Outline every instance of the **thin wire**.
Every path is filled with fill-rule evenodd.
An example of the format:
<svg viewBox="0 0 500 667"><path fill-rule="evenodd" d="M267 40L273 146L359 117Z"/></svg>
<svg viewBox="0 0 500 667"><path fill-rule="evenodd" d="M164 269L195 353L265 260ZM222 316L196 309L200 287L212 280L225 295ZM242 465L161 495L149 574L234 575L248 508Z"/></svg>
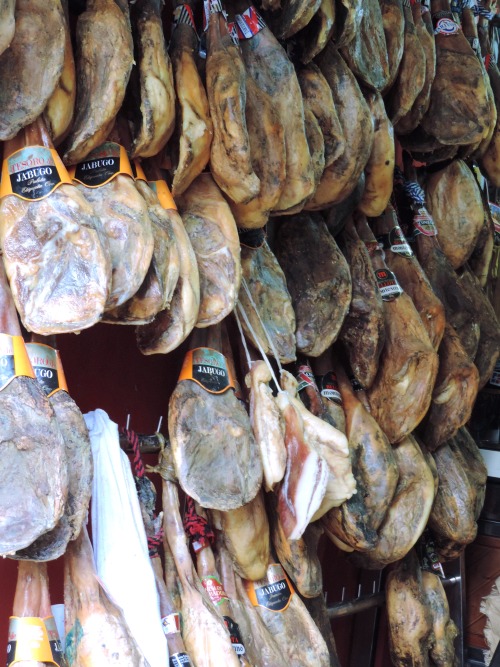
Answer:
<svg viewBox="0 0 500 667"><path fill-rule="evenodd" d="M251 358L241 324L237 311L235 308L234 313L242 341L246 356L247 362L248 370L251 370L252 361Z"/></svg>
<svg viewBox="0 0 500 667"><path fill-rule="evenodd" d="M274 357L275 357L280 373L280 375L283 371L280 361L279 354L278 354L272 338L267 330L266 326L262 320L260 314L254 301L251 294L246 281L244 277L242 276L241 282L245 290L251 304L263 329L265 334ZM252 333L255 338L255 334L252 329Z"/></svg>
<svg viewBox="0 0 500 667"><path fill-rule="evenodd" d="M244 321L255 340L259 351L263 360L266 364L271 375L271 376L275 383L279 393L287 393L282 390L271 365L263 349L258 340L251 324L250 323L246 314L240 303L238 301L237 306Z"/></svg>

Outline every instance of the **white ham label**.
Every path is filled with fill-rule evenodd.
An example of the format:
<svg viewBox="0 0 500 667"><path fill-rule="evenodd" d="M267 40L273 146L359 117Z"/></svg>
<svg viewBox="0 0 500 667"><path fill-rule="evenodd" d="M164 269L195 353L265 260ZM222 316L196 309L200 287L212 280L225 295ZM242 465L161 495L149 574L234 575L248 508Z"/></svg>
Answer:
<svg viewBox="0 0 500 667"><path fill-rule="evenodd" d="M379 291L384 301L392 301L398 297L403 293L403 290L399 284L395 275L393 272L387 269L379 269L375 271L375 275Z"/></svg>
<svg viewBox="0 0 500 667"><path fill-rule="evenodd" d="M451 18L438 18L435 23L435 27L434 31L435 35L441 34L445 36L451 36L457 34L459 31L459 27L455 21Z"/></svg>
<svg viewBox="0 0 500 667"><path fill-rule="evenodd" d="M396 225L389 233L377 237L377 240L383 245L384 249L388 249L393 253L408 257L413 256L413 253L400 227Z"/></svg>
<svg viewBox="0 0 500 667"><path fill-rule="evenodd" d="M163 631L165 635L179 634L181 631L181 618L180 613L174 612L162 618L162 625Z"/></svg>
<svg viewBox="0 0 500 667"><path fill-rule="evenodd" d="M342 398L339 390L337 378L333 371L329 371L322 376L316 377L316 381L322 396L328 400L332 401L342 406Z"/></svg>

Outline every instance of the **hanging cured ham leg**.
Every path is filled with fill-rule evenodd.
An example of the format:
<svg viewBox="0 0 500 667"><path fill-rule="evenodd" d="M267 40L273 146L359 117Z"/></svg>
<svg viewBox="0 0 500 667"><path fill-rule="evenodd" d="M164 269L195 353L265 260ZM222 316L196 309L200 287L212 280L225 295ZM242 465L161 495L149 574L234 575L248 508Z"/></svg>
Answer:
<svg viewBox="0 0 500 667"><path fill-rule="evenodd" d="M285 660L273 637L262 621L255 607L251 604L245 591L243 589L243 599L239 597L237 581L238 577L233 570L230 556L223 543L222 533L217 535L217 568L220 574L223 586L231 602L231 606L234 618L239 627L250 662L257 667L285 667ZM239 588L243 588L239 579Z"/></svg>
<svg viewBox="0 0 500 667"><path fill-rule="evenodd" d="M9 46L15 33L15 0L3 0L0 3L0 56Z"/></svg>
<svg viewBox="0 0 500 667"><path fill-rule="evenodd" d="M457 275L452 266L440 247L437 235L437 230L431 217L425 207L425 200L423 192L412 173L412 181L396 182L396 190L399 194L398 205L400 211L405 211L403 220L414 229L414 248L418 261L424 270L435 293L443 305L445 310L446 320L456 331L464 348L472 360L476 353L479 340L479 329L474 305L461 286Z"/></svg>
<svg viewBox="0 0 500 667"><path fill-rule="evenodd" d="M149 667L130 633L121 610L113 604L98 581L93 558L92 547L85 526L77 539L69 544L65 559L65 579L64 588L66 639L65 654L70 665L104 665L114 661L125 667Z"/></svg>
<svg viewBox="0 0 500 667"><path fill-rule="evenodd" d="M72 183L68 174L57 155L42 119L38 119L4 147L4 176L2 180L2 198L0 202L0 239L5 267L16 306L25 327L30 331L45 335L79 331L96 323L102 315L109 290L110 266L106 241L101 231L100 222L90 204ZM50 167L50 174L44 175L23 167L24 160L41 160ZM13 186L6 189L8 182Z"/></svg>
<svg viewBox="0 0 500 667"><path fill-rule="evenodd" d="M65 14L65 37L64 64L60 79L43 112L43 117L55 146L59 145L66 136L70 129L73 120L76 97L76 74L75 67L69 22L68 5L68 0L63 0L62 3ZM0 24L2 20L0 17Z"/></svg>
<svg viewBox="0 0 500 667"><path fill-rule="evenodd" d="M271 97L278 111L280 120L283 125L286 151L286 178L283 190L274 211L284 213L300 210L307 198L311 196L314 189L313 166L305 134L303 102L295 70L285 51L281 46L269 28L265 27L250 38L241 40L240 46L248 75L253 77L258 86ZM242 12L248 9L248 3L241 2L236 5L237 11ZM252 5L251 9L256 12Z"/></svg>
<svg viewBox="0 0 500 667"><path fill-rule="evenodd" d="M429 405L438 367L438 357L432 347L426 330L410 297L403 293L395 277L385 264L380 248L363 215L356 215L356 225L358 233L368 247L375 272L384 301L384 311L386 338L377 375L368 393L372 413L391 443L399 442L406 436L411 433L424 417ZM387 410L387 405L398 406L397 410Z"/></svg>
<svg viewBox="0 0 500 667"><path fill-rule="evenodd" d="M340 247L347 261L350 268L352 282L352 298L347 315L342 326L339 337L346 348L351 368L358 382L365 388L369 388L372 384L378 369L380 356L385 342L385 327L383 302L368 251L363 241L359 236L351 217L350 216L339 238Z"/></svg>
<svg viewBox="0 0 500 667"><path fill-rule="evenodd" d="M276 258L271 251L263 234L258 240L248 239L248 234L240 233L241 247L242 282L238 299L252 327L247 326L245 318L241 324L247 338L258 348L257 341L266 354L274 356L275 349L281 363L289 363L296 359L295 317L290 294L287 287L285 275ZM269 344L271 338L273 345Z"/></svg>
<svg viewBox="0 0 500 667"><path fill-rule="evenodd" d="M431 5L434 26L436 49L436 74L432 85L429 109L421 121L422 128L444 145L457 145L473 144L481 140L486 127L491 121L490 109L484 73L480 63L459 27L455 22L451 12L449 0L432 0Z"/></svg>
<svg viewBox="0 0 500 667"><path fill-rule="evenodd" d="M158 154L166 144L173 132L175 121L175 93L172 66L166 47L161 20L162 0L142 0L131 6L135 40L135 59L138 64L135 71L137 78L130 81L132 102L135 111L134 136L131 157L146 157Z"/></svg>
<svg viewBox="0 0 500 667"><path fill-rule="evenodd" d="M122 104L133 63L133 46L128 5L110 0L88 0L85 12L78 17L76 35L76 44L77 93L75 118L71 131L64 144L64 162L70 165L78 163L105 140L112 128L116 116Z"/></svg>
<svg viewBox="0 0 500 667"><path fill-rule="evenodd" d="M396 274L401 285L405 291L411 298L427 331L432 346L437 351L444 333L445 321L444 307L434 292L427 277L406 240L398 222L397 216L393 207L389 205L384 214L375 220L371 221L373 230L377 238L384 248L386 265Z"/></svg>
<svg viewBox="0 0 500 667"><path fill-rule="evenodd" d="M327 532L334 535L345 544L359 551L368 550L375 545L378 540L377 532L392 502L398 482L399 472L394 452L387 438L375 420L365 408L353 390L344 370L337 364L337 375L346 417L346 433L348 438L354 477L356 481L357 493L339 507L331 509L321 520Z"/></svg>
<svg viewBox="0 0 500 667"><path fill-rule="evenodd" d="M209 160L213 129L206 92L196 66L195 55L198 49L198 40L191 9L188 4L178 4L174 11L174 27L170 44L170 52L174 71L175 87L178 108L175 139L178 144L178 159L173 178L172 189L174 196L182 194L202 171Z"/></svg>
<svg viewBox="0 0 500 667"><path fill-rule="evenodd" d="M210 174L202 173L178 199L179 208L198 263L200 286L200 304L196 326L203 327L217 324L233 310L237 299L241 279L240 246L235 221L228 205Z"/></svg>
<svg viewBox="0 0 500 667"><path fill-rule="evenodd" d="M305 439L302 417L291 403L286 392L278 393L277 401L285 423L285 443L287 451L287 459L284 477L277 491L278 499L278 511L286 539L299 539L306 527L322 503L326 490L328 475L328 467L326 463L310 446Z"/></svg>
<svg viewBox="0 0 500 667"><path fill-rule="evenodd" d="M299 416L302 423L304 436L307 443L327 465L328 471L326 490L319 506L313 514L313 520L318 519L330 509L339 505L356 493L356 486L352 471L347 440L344 434L339 431L329 423L317 417L307 410L303 404L297 397L297 381L288 373L283 370L281 380L282 388L286 391L287 399L292 405L295 411ZM287 538L292 540L287 533L287 528L282 520L283 527ZM276 400L280 401L281 393Z"/></svg>
<svg viewBox="0 0 500 667"><path fill-rule="evenodd" d="M51 369L55 380L39 381L54 411L64 441L68 473L68 493L63 514L55 527L37 539L28 547L17 552L16 558L42 561L53 560L63 555L69 541L77 537L86 518L91 494L93 469L90 440L83 417L78 407L68 392L64 373L54 339L32 335L32 342L27 344L27 348L33 368L40 373L42 369Z"/></svg>
<svg viewBox="0 0 500 667"><path fill-rule="evenodd" d="M320 667L329 667L330 663L329 653L324 640L314 622L309 615L304 605L290 583L281 565L270 561L266 575L263 579L255 582L245 582L246 593L257 610L267 628L272 635L286 659L289 667L302 667L306 665L316 665ZM274 588L279 594L273 595L273 584L279 584L279 588Z"/></svg>
<svg viewBox="0 0 500 667"><path fill-rule="evenodd" d="M256 496L262 481L262 467L248 415L234 393L234 382L221 349L220 329L213 327L205 333L201 329L191 343L191 350L187 353L178 383L170 399L168 420L170 437L177 476L183 489L205 507L223 510L236 509L249 502Z"/></svg>
<svg viewBox="0 0 500 667"><path fill-rule="evenodd" d="M3 1L0 13L0 70L2 74L0 78L0 107L2 111L0 121L0 140L4 141L14 138L21 129L34 122L43 111L55 89L63 70L65 46L65 19L60 0L17 0L15 4L15 30L11 36L14 21L8 6L6 13Z"/></svg>
<svg viewBox="0 0 500 667"><path fill-rule="evenodd" d="M13 615L10 620L9 631L9 637L16 638L8 644L7 661L10 665L16 659L16 664L22 667L42 667L46 665L44 659L51 659L52 657L48 643L48 637L43 627L43 621L40 612L42 600L42 583L40 575L40 566L37 562L27 562L19 563L15 595L13 605ZM30 622L34 622L39 628L38 633L46 640L40 643L42 650L33 652L29 634ZM35 657L38 652L39 661Z"/></svg>
<svg viewBox="0 0 500 667"><path fill-rule="evenodd" d="M263 360L252 362L251 370L245 381L250 388L250 418L253 430L259 449L263 467L264 481L266 490L270 491L284 478L287 455L284 438L285 428L284 421L269 385L272 377L267 365Z"/></svg>
<svg viewBox="0 0 500 667"><path fill-rule="evenodd" d="M439 349L439 368L429 410L424 422L423 439L429 450L433 451L448 439L455 434L457 430L469 420L478 391L479 377L479 372L465 351L456 333L448 323L445 327L445 333Z"/></svg>
<svg viewBox="0 0 500 667"><path fill-rule="evenodd" d="M197 322L200 302L200 283L198 267L195 254L181 218L177 211L173 200L161 173L156 164L146 161L145 168L150 186L155 188L162 206L166 210L175 239L179 258L179 277L169 307L157 314L152 323L136 328L136 337L140 351L144 354L167 353L179 346L191 332Z"/></svg>
<svg viewBox="0 0 500 667"><path fill-rule="evenodd" d="M198 577L192 561L187 540L179 510L179 500L177 488L174 483L163 478L163 493L164 531L175 562L180 584L183 626L183 639L188 652L197 667L216 667L223 660L228 667L239 667L240 663L231 645L230 637L223 621L215 611ZM163 456L168 455L164 449Z"/></svg>
<svg viewBox="0 0 500 667"><path fill-rule="evenodd" d="M0 338L2 346L2 358L11 362L2 373L2 388L0 392L0 426L2 454L0 461L0 520L0 555L4 556L29 546L39 537L55 527L64 511L68 488L66 451L64 441L52 407L35 378L23 341L17 316L3 267L0 264ZM40 495L40 488L44 489L44 495Z"/></svg>
<svg viewBox="0 0 500 667"><path fill-rule="evenodd" d="M337 338L350 305L352 288L350 272L344 257L319 214L300 214L284 222L278 232L276 243L277 258L285 274L296 317L297 327L296 332L297 350L309 356L317 357L325 351Z"/></svg>
<svg viewBox="0 0 500 667"><path fill-rule="evenodd" d="M207 33L207 61L206 65L207 83L207 91L214 133L211 148L210 163L212 175L220 188L236 203L248 203L259 194L260 182L253 169L250 152L250 144L245 115L246 96L245 69L239 49L233 44L223 13L211 10Z"/></svg>

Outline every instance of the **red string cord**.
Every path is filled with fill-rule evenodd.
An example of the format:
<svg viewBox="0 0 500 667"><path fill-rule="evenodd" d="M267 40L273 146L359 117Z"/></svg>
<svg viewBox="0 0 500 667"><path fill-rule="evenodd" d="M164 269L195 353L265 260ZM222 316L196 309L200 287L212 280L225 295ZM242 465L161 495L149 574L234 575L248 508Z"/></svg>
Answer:
<svg viewBox="0 0 500 667"><path fill-rule="evenodd" d="M197 514L194 501L191 497L186 494L186 508L183 521L185 531L192 541L192 545L195 552L199 551L203 548L212 544L215 537L214 533L210 525L206 519Z"/></svg>

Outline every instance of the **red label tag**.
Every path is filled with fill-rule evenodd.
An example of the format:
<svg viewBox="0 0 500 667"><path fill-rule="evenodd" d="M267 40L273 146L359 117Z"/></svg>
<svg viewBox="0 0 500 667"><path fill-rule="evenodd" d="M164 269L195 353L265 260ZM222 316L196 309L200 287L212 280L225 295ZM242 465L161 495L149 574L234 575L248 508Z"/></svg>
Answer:
<svg viewBox="0 0 500 667"><path fill-rule="evenodd" d="M264 20L253 6L249 6L242 14L238 14L235 16L235 20L237 27L239 39L249 39L266 27Z"/></svg>
<svg viewBox="0 0 500 667"><path fill-rule="evenodd" d="M297 391L299 392L309 386L314 387L312 388L317 389L313 372L309 365L300 365L298 370L297 377L298 384Z"/></svg>
<svg viewBox="0 0 500 667"><path fill-rule="evenodd" d="M422 234L426 236L435 236L438 234L437 229L434 222L432 218L425 207L420 207L415 214L413 219L414 229L414 235Z"/></svg>
<svg viewBox="0 0 500 667"><path fill-rule="evenodd" d="M201 581L203 586L207 592L210 599L212 603L216 606L220 605L222 602L227 601L229 602L229 598L228 598L220 581L214 576L202 576Z"/></svg>

